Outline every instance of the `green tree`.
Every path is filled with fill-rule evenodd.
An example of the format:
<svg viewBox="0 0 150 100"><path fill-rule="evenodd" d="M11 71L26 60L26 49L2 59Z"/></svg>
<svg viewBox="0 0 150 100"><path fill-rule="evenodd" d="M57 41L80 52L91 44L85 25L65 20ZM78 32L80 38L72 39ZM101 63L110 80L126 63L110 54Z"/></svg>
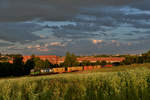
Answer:
<svg viewBox="0 0 150 100"><path fill-rule="evenodd" d="M36 70L40 70L40 69L44 68L44 61L37 57L35 58L34 59L35 64L34 69Z"/></svg>
<svg viewBox="0 0 150 100"><path fill-rule="evenodd" d="M30 70L33 69L34 69L35 63L34 61L35 57L36 56L33 57L32 55L30 59L26 61L25 66L25 72L26 76L28 74L30 74Z"/></svg>
<svg viewBox="0 0 150 100"><path fill-rule="evenodd" d="M68 52L67 51L64 63L65 67L69 67L71 64L71 54Z"/></svg>
<svg viewBox="0 0 150 100"><path fill-rule="evenodd" d="M71 68L73 66L77 66L78 64L76 55L73 53L72 52L71 59Z"/></svg>
<svg viewBox="0 0 150 100"><path fill-rule="evenodd" d="M66 54L66 55L64 63L65 68L66 67L70 67L78 65L77 58L76 58L75 54L72 53L71 55L68 51Z"/></svg>
<svg viewBox="0 0 150 100"><path fill-rule="evenodd" d="M96 65L101 65L101 62L97 60L95 64Z"/></svg>
<svg viewBox="0 0 150 100"><path fill-rule="evenodd" d="M44 68L52 68L54 66L49 62L50 61L46 59L44 62Z"/></svg>
<svg viewBox="0 0 150 100"><path fill-rule="evenodd" d="M127 56L123 62L122 63L126 65L130 65L131 64L136 63L135 60L136 59L130 56Z"/></svg>
<svg viewBox="0 0 150 100"><path fill-rule="evenodd" d="M81 65L83 66L87 66L91 65L90 61L85 60L83 61L82 61Z"/></svg>
<svg viewBox="0 0 150 100"><path fill-rule="evenodd" d="M101 65L104 66L108 63L105 61L101 61Z"/></svg>
<svg viewBox="0 0 150 100"><path fill-rule="evenodd" d="M24 67L23 56L21 55L17 55L13 56L13 69L12 70L14 75L19 76L24 74Z"/></svg>

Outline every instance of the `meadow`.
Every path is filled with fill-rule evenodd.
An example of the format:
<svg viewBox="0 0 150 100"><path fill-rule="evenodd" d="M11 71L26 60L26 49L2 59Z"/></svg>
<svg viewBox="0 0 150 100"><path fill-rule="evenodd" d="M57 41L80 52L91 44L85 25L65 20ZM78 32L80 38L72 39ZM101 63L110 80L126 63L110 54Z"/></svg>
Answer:
<svg viewBox="0 0 150 100"><path fill-rule="evenodd" d="M97 70L79 72L50 75L42 76L30 76L11 78L5 78L7 79L1 78L0 81L0 100L149 100L150 96L150 64L141 64L137 65L121 66L109 68L104 68Z"/></svg>

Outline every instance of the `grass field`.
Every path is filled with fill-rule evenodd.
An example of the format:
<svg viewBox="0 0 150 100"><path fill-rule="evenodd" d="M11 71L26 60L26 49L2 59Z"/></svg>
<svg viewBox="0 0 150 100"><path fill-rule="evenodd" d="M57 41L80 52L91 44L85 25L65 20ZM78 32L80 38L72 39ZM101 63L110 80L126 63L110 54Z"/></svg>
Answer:
<svg viewBox="0 0 150 100"><path fill-rule="evenodd" d="M110 68L105 68L97 70L79 72L69 73L60 74L43 76L29 77L27 76L25 77L0 79L0 100L149 100L150 96L150 64L143 64L139 65L122 66Z"/></svg>

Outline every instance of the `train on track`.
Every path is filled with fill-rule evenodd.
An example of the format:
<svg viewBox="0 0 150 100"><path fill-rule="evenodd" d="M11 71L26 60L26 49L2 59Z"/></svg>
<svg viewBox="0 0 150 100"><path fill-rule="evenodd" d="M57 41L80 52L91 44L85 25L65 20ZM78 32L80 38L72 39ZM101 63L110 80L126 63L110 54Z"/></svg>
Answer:
<svg viewBox="0 0 150 100"><path fill-rule="evenodd" d="M112 65L108 65L102 66L98 65L96 66L82 66L70 67L66 67L52 68L43 69L37 70L32 69L30 72L30 75L34 75L32 76L36 75L40 75L53 74L65 73L70 72L74 72L88 70L99 69L103 67L112 67Z"/></svg>

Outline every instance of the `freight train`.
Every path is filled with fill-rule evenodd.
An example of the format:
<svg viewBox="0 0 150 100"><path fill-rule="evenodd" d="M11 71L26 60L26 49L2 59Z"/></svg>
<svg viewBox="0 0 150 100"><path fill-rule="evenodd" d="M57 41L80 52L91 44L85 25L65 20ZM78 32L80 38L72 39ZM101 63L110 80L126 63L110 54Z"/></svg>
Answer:
<svg viewBox="0 0 150 100"><path fill-rule="evenodd" d="M66 67L54 68L49 69L51 68L36 70L32 69L30 72L31 75L38 75L53 74L64 73L68 72L72 72L81 71L88 70L99 69L103 67L112 67L112 65L108 65L102 66L99 65L95 66L83 66L69 67L64 68Z"/></svg>

